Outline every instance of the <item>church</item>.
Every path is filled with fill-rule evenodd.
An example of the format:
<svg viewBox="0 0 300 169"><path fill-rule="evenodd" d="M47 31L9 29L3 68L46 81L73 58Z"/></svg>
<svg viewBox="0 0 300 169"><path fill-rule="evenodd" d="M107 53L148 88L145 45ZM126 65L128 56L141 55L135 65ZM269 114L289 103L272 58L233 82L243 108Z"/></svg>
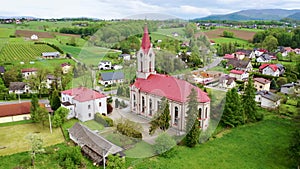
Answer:
<svg viewBox="0 0 300 169"><path fill-rule="evenodd" d="M162 98L164 97L168 98L170 111L171 119L170 123L172 128L174 128L180 131L185 131L185 120L187 116L188 97L193 87L197 93L198 99L198 115L199 125L202 130L206 130L209 124L210 114L210 99L207 94L199 88L194 86L188 82L176 78L168 75L156 73L155 68L155 54L152 48L148 31L147 24L144 28L144 33L142 39L141 47L137 54L137 65L136 78L134 83L130 87L130 103L131 111L139 115L141 115L147 118L152 118L155 114L160 108Z"/></svg>

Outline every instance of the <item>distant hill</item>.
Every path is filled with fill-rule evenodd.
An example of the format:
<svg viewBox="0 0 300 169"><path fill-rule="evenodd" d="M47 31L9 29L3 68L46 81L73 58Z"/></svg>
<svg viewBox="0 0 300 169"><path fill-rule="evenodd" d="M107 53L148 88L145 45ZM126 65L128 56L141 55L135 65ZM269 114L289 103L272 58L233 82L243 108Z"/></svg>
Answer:
<svg viewBox="0 0 300 169"><path fill-rule="evenodd" d="M300 9L291 10L281 9L251 9L247 10L244 10L228 14L222 15L211 15L206 17L194 19L197 20L232 20L236 21L249 20L278 20L289 17L293 17L293 19L300 16L299 15Z"/></svg>
<svg viewBox="0 0 300 169"><path fill-rule="evenodd" d="M287 18L289 18L293 20L297 20L300 21L300 12L296 12L298 13L295 13L291 15L287 16Z"/></svg>

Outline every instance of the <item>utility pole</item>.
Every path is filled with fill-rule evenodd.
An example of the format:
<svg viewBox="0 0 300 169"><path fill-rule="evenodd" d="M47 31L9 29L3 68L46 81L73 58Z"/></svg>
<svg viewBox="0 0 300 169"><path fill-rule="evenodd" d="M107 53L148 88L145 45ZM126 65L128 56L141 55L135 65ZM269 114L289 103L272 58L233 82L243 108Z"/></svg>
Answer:
<svg viewBox="0 0 300 169"><path fill-rule="evenodd" d="M52 133L52 126L50 113L48 113L49 119L50 129L51 135Z"/></svg>

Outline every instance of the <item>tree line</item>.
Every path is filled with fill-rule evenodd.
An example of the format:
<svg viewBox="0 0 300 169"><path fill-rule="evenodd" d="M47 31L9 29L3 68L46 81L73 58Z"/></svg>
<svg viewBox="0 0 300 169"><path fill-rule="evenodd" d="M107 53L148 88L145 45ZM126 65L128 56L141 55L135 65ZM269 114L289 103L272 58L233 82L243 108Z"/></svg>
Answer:
<svg viewBox="0 0 300 169"><path fill-rule="evenodd" d="M291 29L287 28L274 28L259 32L258 32L254 35L253 39L253 43L256 44L261 44L265 43L266 44L271 43L275 41L278 43L278 46L282 46L295 48L299 48L300 46L300 28Z"/></svg>

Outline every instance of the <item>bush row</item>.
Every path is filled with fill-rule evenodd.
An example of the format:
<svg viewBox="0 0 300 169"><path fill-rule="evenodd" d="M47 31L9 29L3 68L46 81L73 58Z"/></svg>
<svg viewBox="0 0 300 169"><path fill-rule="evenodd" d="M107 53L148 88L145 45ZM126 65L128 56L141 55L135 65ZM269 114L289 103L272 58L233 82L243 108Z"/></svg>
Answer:
<svg viewBox="0 0 300 169"><path fill-rule="evenodd" d="M118 123L117 126L117 131L124 135L125 135L129 137L142 139L142 133L129 126L125 123Z"/></svg>
<svg viewBox="0 0 300 169"><path fill-rule="evenodd" d="M97 122L102 124L106 127L109 127L113 126L113 120L110 118L99 113L96 113L94 118L96 122L97 120Z"/></svg>

